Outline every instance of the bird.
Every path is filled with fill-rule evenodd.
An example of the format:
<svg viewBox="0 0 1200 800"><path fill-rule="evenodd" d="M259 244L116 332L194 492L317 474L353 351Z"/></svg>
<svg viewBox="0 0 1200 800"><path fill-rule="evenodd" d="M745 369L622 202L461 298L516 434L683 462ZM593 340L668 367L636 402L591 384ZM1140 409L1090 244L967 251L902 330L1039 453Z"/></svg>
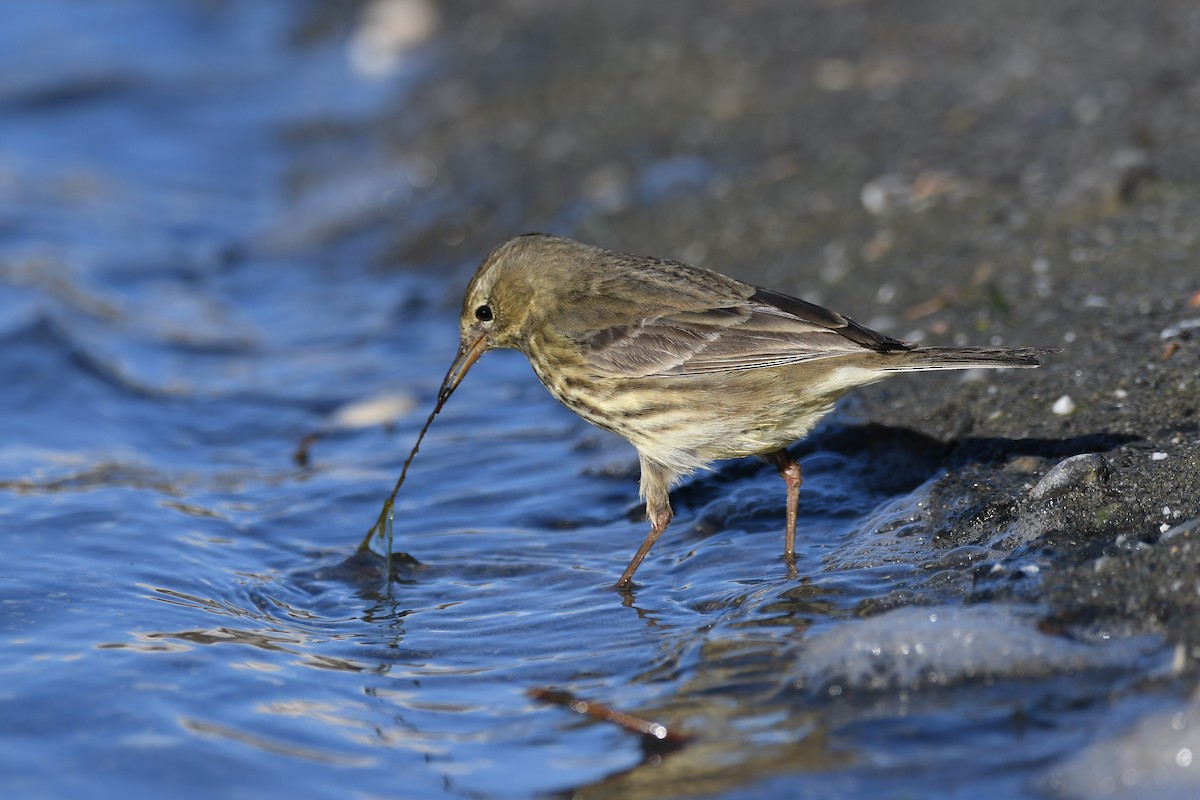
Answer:
<svg viewBox="0 0 1200 800"><path fill-rule="evenodd" d="M681 480L716 461L754 456L774 465L786 486L785 561L794 566L801 468L787 447L805 436L847 391L899 373L977 368L1035 368L1052 348L924 347L880 334L839 313L807 301L677 261L616 252L557 236L531 232L505 241L488 254L470 280L462 302L459 349L439 389L437 409L442 407L479 357L491 349L514 349L524 354L548 392L583 419L628 441L638 452L641 494L651 528L614 588L629 591L636 570L673 519L669 493Z"/></svg>

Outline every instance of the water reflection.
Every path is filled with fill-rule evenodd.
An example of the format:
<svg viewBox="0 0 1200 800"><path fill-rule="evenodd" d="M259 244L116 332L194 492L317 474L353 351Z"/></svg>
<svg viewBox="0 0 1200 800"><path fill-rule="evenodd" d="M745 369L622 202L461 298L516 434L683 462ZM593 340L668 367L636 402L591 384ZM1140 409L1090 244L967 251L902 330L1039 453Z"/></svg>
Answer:
<svg viewBox="0 0 1200 800"><path fill-rule="evenodd" d="M201 736L209 736L225 738L246 746L269 753L303 761L340 767L363 768L374 765L377 759L359 756L341 754L299 746L293 743L278 741L228 726L202 720L185 718L179 721L184 729ZM330 724L333 720L326 713L312 717L324 724ZM288 716L302 716L292 714Z"/></svg>

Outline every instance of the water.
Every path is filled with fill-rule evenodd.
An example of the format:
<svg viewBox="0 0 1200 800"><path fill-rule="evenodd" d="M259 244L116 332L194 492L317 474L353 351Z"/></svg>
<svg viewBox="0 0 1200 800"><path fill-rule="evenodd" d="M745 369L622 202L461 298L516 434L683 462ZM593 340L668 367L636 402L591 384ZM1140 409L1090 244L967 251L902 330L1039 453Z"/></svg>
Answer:
<svg viewBox="0 0 1200 800"><path fill-rule="evenodd" d="M1039 790L1046 770L1095 736L1169 702L1138 690L1142 677L1165 674L1165 654L1157 641L1068 643L1037 631L1035 608L942 613L956 624L948 637L924 613L874 618L890 635L857 656L858 618L872 603L955 603L987 548L945 554L931 547L921 508L942 464L903 437L843 447L835 429L802 450L806 479L798 581L780 563L784 488L768 466L739 461L676 492L676 521L639 572L640 590L625 598L609 588L644 535L632 452L558 408L517 354L490 354L473 371L432 428L395 508L396 576L389 586L381 560L353 552L388 492L457 345L452 297L462 286L414 269L378 270L388 215L450 213L418 204L421 166L395 159L378 136L378 122L427 72L446 68L452 54L434 38L375 76L354 58L355 13L322 24L322 3L9 1L0 42L0 368L9 379L0 395L0 655L0 789L6 797L123 796L144 790L176 796L522 797L577 789L585 796L1002 796ZM527 694L548 687L661 720L692 738L668 754L611 725L587 722ZM984 681L973 650L953 651L964 630L1002 644ZM647 188L690 180L695 163L645 164ZM900 451L904 468L874 459ZM309 464L294 458L307 440Z"/></svg>

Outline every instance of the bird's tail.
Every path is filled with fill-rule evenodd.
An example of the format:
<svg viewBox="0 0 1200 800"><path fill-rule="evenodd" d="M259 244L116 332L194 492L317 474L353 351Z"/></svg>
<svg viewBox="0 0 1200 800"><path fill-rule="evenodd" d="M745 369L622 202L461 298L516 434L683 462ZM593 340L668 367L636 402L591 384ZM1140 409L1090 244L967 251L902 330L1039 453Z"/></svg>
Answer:
<svg viewBox="0 0 1200 800"><path fill-rule="evenodd" d="M879 368L885 371L924 371L981 368L1032 368L1040 366L1042 357L1059 351L1054 348L953 347L918 347L911 350L887 352Z"/></svg>

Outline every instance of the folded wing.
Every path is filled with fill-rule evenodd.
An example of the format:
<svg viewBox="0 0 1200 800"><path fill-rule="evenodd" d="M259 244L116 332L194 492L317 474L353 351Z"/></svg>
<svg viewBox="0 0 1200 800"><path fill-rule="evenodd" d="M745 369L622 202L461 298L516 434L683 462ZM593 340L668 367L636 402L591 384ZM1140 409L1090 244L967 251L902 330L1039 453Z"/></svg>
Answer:
<svg viewBox="0 0 1200 800"><path fill-rule="evenodd" d="M773 367L870 351L882 352L911 349L905 343L876 333L835 312L808 302L759 288L741 302L704 309L667 312L628 324L592 332L582 340L590 366L599 374L624 377L687 376Z"/></svg>

